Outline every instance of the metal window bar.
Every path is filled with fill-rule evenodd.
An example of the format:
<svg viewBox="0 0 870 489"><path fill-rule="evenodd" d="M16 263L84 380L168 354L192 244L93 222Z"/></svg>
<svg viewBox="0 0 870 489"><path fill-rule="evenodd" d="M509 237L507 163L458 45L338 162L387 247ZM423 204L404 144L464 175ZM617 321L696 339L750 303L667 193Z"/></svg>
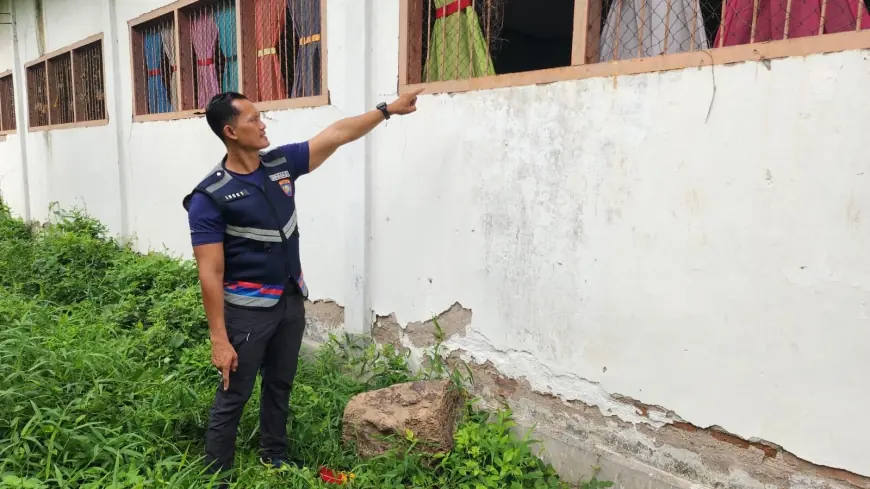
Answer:
<svg viewBox="0 0 870 489"><path fill-rule="evenodd" d="M27 68L28 108L29 127L40 127L49 125L48 110L47 85L46 70L46 63L41 63Z"/></svg>
<svg viewBox="0 0 870 489"><path fill-rule="evenodd" d="M99 41L74 50L74 66L76 105L76 118L78 122L101 120L105 118L105 103L102 58L102 43Z"/></svg>
<svg viewBox="0 0 870 489"><path fill-rule="evenodd" d="M72 74L71 70L72 66L70 53L67 53L48 60L49 78L49 105L50 121L51 125L66 124L74 122L73 96L72 89Z"/></svg>
<svg viewBox="0 0 870 489"><path fill-rule="evenodd" d="M304 35L295 28L297 18L302 19L308 14L309 2L304 1L300 2L295 2L291 0L288 3L289 10L285 17L284 27L281 32L281 40L280 45L285 48L281 53L282 74L284 79L287 98L291 98L294 96L293 89L293 80L298 76L304 76L306 68L304 64L297 66L298 53L300 45L304 40Z"/></svg>
<svg viewBox="0 0 870 489"><path fill-rule="evenodd" d="M11 75L1 78L0 81L0 130L5 131L9 131L16 130L16 125L14 103L14 99L13 80Z"/></svg>

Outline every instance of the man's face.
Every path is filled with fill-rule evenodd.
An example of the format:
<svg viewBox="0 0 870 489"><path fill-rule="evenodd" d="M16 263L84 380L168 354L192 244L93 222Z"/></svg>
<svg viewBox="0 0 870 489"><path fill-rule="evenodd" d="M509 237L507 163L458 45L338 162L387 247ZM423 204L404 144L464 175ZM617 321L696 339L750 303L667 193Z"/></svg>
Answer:
<svg viewBox="0 0 870 489"><path fill-rule="evenodd" d="M261 120L260 113L256 108L253 103L248 100L242 99L232 101L234 106L239 112L235 120L224 129L228 139L235 141L241 148L251 150L261 150L267 148L270 144L265 132L266 126Z"/></svg>

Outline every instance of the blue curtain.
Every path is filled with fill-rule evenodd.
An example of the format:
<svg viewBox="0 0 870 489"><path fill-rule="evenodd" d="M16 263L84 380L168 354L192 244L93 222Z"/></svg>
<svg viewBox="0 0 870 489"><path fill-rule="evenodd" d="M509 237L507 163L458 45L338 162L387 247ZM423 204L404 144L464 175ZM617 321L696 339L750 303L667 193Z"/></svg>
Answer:
<svg viewBox="0 0 870 489"><path fill-rule="evenodd" d="M154 31L145 33L144 45L145 57L147 71L148 101L149 113L155 113L168 112L172 110L172 106L168 96L161 68L163 57L163 50L161 37L159 31Z"/></svg>
<svg viewBox="0 0 870 489"><path fill-rule="evenodd" d="M219 32L219 44L222 52L226 59L221 79L221 90L225 92L228 91L238 91L238 76L237 53L237 46L235 34L236 28L236 13L234 4L225 4L218 8L216 12L215 17Z"/></svg>

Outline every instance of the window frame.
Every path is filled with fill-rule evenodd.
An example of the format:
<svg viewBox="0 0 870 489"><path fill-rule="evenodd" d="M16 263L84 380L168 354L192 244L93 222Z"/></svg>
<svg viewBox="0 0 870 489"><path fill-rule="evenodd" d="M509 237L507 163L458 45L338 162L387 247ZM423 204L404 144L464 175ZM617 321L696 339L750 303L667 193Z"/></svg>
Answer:
<svg viewBox="0 0 870 489"><path fill-rule="evenodd" d="M199 3L207 3L209 0L177 0L172 3L146 13L128 21L128 28L130 43L130 63L132 86L132 113L134 122L164 121L204 116L204 109L181 110L150 114L140 114L137 110L137 98L142 96L137 89L137 60L141 60L136 48L141 45L142 35L135 30L138 26L164 16L172 15L174 27L176 59L181 67L182 53L179 28L185 10ZM327 80L328 51L327 24L327 0L321 0L321 31L320 35L321 51L321 95L255 102L257 110L264 111L319 107L329 105L330 101ZM249 7L243 4L252 3L254 0L234 0L236 12L236 33L239 92L245 94L248 90L246 86L251 78L245 76L246 59L243 44L245 24L242 13L249 11ZM176 89L180 99L184 96L182 79L183 71L179 68L176 80Z"/></svg>
<svg viewBox="0 0 870 489"><path fill-rule="evenodd" d="M106 73L104 49L104 33L99 33L49 53L24 64L25 82L29 90L29 78L30 68L42 64L45 70L46 88L46 97L50 93L49 86L50 75L49 61L67 54L70 58L70 71L74 82L75 75L75 51L86 46L99 42L101 51L102 87L103 94L106 95ZM30 119L30 107L29 92L27 103L27 130L31 132L75 128L91 127L108 125L108 109L104 106L103 118L99 119L83 121L77 121L74 84L73 82L71 101L73 113L73 123L51 124L51 110L47 110L48 125L32 126Z"/></svg>
<svg viewBox="0 0 870 489"><path fill-rule="evenodd" d="M17 133L17 111L15 105L15 81L12 70L8 70L6 71L0 72L0 81L8 79L11 84L13 89L12 94L12 98L8 101L2 98L2 93L0 93L0 119L2 119L4 113L3 109L6 103L12 104L12 111L13 119L10 123L14 126L10 129L3 129L8 126L9 122L4 120L0 120L0 136L4 136Z"/></svg>
<svg viewBox="0 0 870 489"><path fill-rule="evenodd" d="M543 70L504 74L467 79L430 82L416 81L422 78L422 25L421 12L423 0L400 0L399 67L399 93L404 94L422 88L428 93L454 93L550 83L599 77L613 77L728 64L749 61L759 61L859 49L870 49L870 30L860 30L724 47L600 63L596 61L600 34L602 0L574 0L574 12L571 65ZM411 73L420 73L419 77L411 79Z"/></svg>

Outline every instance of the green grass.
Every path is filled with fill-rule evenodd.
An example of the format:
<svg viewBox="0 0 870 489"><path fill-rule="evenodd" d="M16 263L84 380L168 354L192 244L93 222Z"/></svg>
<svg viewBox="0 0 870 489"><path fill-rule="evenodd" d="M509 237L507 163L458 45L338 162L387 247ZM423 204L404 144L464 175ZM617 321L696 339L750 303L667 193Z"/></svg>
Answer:
<svg viewBox="0 0 870 489"><path fill-rule="evenodd" d="M107 237L102 224L80 213L55 211L54 225L36 229L11 216L0 201L0 488L200 488L212 486L203 472L203 441L208 409L219 378L210 364L210 350L194 264L158 254L141 255ZM415 453L413 433L396 442L394 451L371 460L361 460L340 439L342 413L349 399L357 393L419 378L450 375L434 349L432 369L412 374L405 359L391 348L335 339L301 361L291 400L290 434L292 455L306 462L307 467L280 472L267 470L257 462L257 391L252 397L240 426L233 488L334 487L320 482L316 470L323 464L355 475L349 487L380 489L401 488L501 489L565 487L551 468L533 455L533 442L512 436L509 412L481 413L469 402L451 452L434 456ZM608 486L593 479L583 486L592 489ZM458 387L462 379L453 371Z"/></svg>

